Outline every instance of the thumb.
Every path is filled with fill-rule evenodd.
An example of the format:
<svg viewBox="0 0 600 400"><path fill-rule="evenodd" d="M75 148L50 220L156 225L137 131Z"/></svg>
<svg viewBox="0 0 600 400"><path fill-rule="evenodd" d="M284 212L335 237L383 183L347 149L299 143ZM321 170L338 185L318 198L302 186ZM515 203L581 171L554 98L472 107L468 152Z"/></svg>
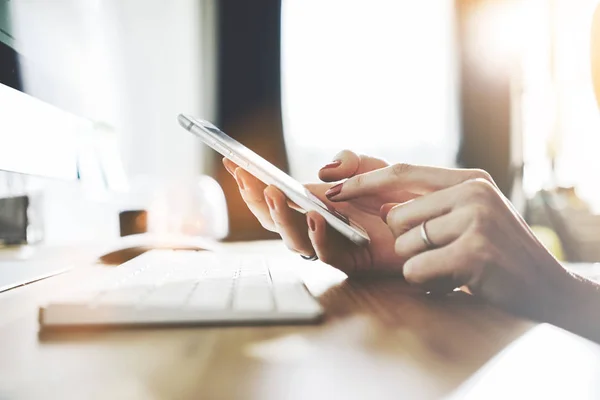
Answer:
<svg viewBox="0 0 600 400"><path fill-rule="evenodd" d="M376 170L387 167L389 164L383 160L376 158L363 155L359 155L349 150L343 150L334 157L332 162L323 167L319 172L319 177L322 181L329 182L333 182L349 178L353 176Z"/></svg>

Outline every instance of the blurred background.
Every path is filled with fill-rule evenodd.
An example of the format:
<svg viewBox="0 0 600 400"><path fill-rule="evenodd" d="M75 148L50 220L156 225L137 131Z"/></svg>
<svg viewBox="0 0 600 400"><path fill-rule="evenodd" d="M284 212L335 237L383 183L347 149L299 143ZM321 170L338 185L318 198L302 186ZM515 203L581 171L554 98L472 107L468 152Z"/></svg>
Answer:
<svg viewBox="0 0 600 400"><path fill-rule="evenodd" d="M572 261L600 261L600 156L600 114L593 93L590 47L592 15L599 0L432 0L425 2L402 0L258 0L124 0L0 0L0 170L0 197L29 196L34 208L30 216L44 214L38 238L49 244L104 239L123 234L117 213L129 210L146 210L152 229L232 240L255 240L275 237L261 228L242 203L234 182L221 166L220 157L178 126L177 113L189 113L208 120L303 182L316 180L316 171L344 148L398 162L481 168L487 169L551 250L562 259Z"/></svg>

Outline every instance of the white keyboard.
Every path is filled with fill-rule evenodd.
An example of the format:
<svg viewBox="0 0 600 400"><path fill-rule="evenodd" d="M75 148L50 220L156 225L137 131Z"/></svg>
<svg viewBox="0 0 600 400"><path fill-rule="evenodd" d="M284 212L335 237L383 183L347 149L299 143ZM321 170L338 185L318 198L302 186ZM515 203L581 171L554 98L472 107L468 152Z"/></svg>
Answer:
<svg viewBox="0 0 600 400"><path fill-rule="evenodd" d="M234 256L209 252L155 250L144 254L108 271L100 282L92 282L78 290L51 301L39 310L39 319L42 327L52 327L86 325L154 325L177 324L221 324L242 323L309 322L318 320L324 311L291 268L281 265L269 265L266 258L259 256Z"/></svg>

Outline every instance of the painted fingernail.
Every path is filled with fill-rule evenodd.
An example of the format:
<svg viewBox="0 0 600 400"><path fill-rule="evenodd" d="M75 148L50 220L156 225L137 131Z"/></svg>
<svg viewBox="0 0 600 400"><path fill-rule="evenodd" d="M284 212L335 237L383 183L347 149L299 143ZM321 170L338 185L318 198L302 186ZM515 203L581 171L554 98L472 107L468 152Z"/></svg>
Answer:
<svg viewBox="0 0 600 400"><path fill-rule="evenodd" d="M341 165L341 161L337 160L336 160L327 164L320 169L323 170L328 169L332 169L336 168Z"/></svg>
<svg viewBox="0 0 600 400"><path fill-rule="evenodd" d="M275 206L273 201L269 196L265 195L265 201L267 204L270 210L275 210Z"/></svg>
<svg viewBox="0 0 600 400"><path fill-rule="evenodd" d="M387 222L387 217L392 208L396 205L394 204L388 203L383 205L382 205L380 209L380 215L381 219L385 222Z"/></svg>
<svg viewBox="0 0 600 400"><path fill-rule="evenodd" d="M314 220L309 216L307 216L307 222L309 229L313 232L315 232L316 228L316 224Z"/></svg>
<svg viewBox="0 0 600 400"><path fill-rule="evenodd" d="M224 161L227 159L223 158L223 164L226 169L231 175L235 176L235 171L231 169L231 167Z"/></svg>
<svg viewBox="0 0 600 400"><path fill-rule="evenodd" d="M234 174L234 176L237 182L240 189L241 190L245 190L245 186L243 180L240 175L240 174L237 173L237 168L236 171Z"/></svg>
<svg viewBox="0 0 600 400"><path fill-rule="evenodd" d="M325 196L328 198L331 198L337 195L341 192L343 183L340 183L332 187L325 192Z"/></svg>
<svg viewBox="0 0 600 400"><path fill-rule="evenodd" d="M387 216L389 212L389 210L385 209L382 207L380 210L380 218L385 222L387 222Z"/></svg>

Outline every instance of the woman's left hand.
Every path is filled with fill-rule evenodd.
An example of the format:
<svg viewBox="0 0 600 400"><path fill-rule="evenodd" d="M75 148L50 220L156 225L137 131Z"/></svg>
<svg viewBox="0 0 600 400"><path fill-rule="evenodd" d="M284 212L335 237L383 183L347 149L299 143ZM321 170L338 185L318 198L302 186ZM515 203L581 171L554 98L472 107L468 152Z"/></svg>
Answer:
<svg viewBox="0 0 600 400"><path fill-rule="evenodd" d="M457 170L399 164L347 179L329 200L336 201L355 201L365 196L378 196L392 202L394 193L410 192L418 195L413 200L382 206L382 215L395 239L394 249L399 258L404 259L403 274L409 283L423 287L427 291L446 292L465 285L469 291L507 310L534 318L548 321L563 309L569 308L565 304L573 295L571 283L575 281L538 240L507 199L502 195L488 175L482 171L472 170L473 179L463 179L468 170ZM423 238L423 228L430 244ZM462 180L453 178L463 176Z"/></svg>

